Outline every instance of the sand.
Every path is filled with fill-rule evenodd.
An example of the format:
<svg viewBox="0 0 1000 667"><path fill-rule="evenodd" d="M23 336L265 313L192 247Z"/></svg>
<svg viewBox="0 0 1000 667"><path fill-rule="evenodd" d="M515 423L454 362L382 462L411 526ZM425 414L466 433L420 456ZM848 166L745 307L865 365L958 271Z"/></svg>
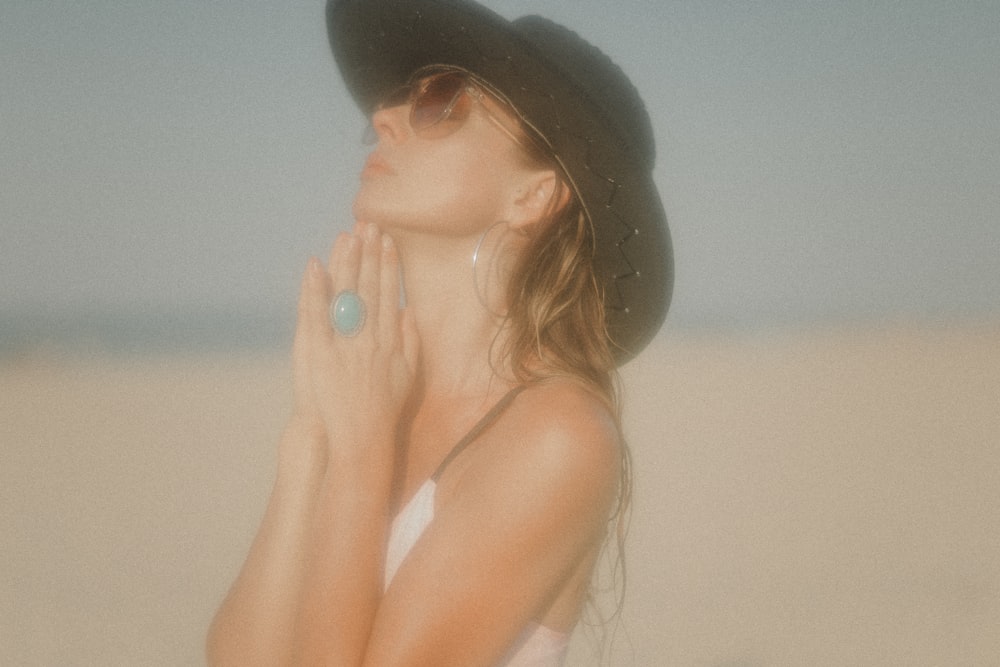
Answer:
<svg viewBox="0 0 1000 667"><path fill-rule="evenodd" d="M977 327L855 329L745 336L698 336L669 332L624 372L627 394L625 423L636 461L636 500L628 550L630 569L624 624L613 647L612 665L742 667L782 665L1000 665L1000 325ZM200 665L205 626L246 553L269 489L277 437L290 405L285 354L149 358L77 358L53 354L2 362L0 376L0 665ZM578 632L569 665L587 664L591 644Z"/></svg>

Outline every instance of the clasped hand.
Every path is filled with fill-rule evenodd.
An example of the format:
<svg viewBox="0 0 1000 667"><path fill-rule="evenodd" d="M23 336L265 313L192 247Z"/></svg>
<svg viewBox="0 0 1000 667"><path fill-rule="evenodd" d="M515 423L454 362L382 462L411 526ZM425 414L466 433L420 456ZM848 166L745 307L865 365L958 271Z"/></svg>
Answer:
<svg viewBox="0 0 1000 667"><path fill-rule="evenodd" d="M293 350L294 422L312 436L311 440L325 442L328 455L358 460L394 445L398 423L413 386L417 368L418 338L412 315L400 306L400 263L395 243L374 225L358 222L352 232L339 234L331 250L328 270L317 258L311 258L302 282ZM354 291L364 305L364 322L356 334L348 336L336 332L331 325L329 313L330 305L335 296L345 290Z"/></svg>

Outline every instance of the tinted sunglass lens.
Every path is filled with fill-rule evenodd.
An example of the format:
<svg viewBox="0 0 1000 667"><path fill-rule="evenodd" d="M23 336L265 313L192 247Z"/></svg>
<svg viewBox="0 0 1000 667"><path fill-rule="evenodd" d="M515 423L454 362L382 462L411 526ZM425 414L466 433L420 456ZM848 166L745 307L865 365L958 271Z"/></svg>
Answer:
<svg viewBox="0 0 1000 667"><path fill-rule="evenodd" d="M467 113L460 103L459 97L464 91L466 84L465 77L455 74L446 74L427 79L413 101L410 118L411 125L416 132L423 132L448 120L463 122ZM455 127L445 130L445 134L450 133Z"/></svg>
<svg viewBox="0 0 1000 667"><path fill-rule="evenodd" d="M410 104L409 122L413 131L426 138L442 138L454 132L465 122L469 115L471 102L464 94L468 84L468 78L460 73L447 72L429 76L396 89L385 96L377 108L384 109ZM375 144L378 138L371 124L366 128L362 143Z"/></svg>

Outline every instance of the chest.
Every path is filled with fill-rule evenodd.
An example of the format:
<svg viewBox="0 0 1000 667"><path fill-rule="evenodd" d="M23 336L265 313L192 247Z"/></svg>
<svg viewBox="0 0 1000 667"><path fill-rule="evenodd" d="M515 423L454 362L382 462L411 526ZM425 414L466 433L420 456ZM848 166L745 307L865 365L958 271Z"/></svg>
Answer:
<svg viewBox="0 0 1000 667"><path fill-rule="evenodd" d="M394 504L397 511L413 497L424 483L435 473L440 465L477 419L475 410L459 405L425 405L420 409L402 434L398 454L396 480L396 500ZM463 461L455 461L454 468L459 469ZM447 479L442 481L447 484Z"/></svg>

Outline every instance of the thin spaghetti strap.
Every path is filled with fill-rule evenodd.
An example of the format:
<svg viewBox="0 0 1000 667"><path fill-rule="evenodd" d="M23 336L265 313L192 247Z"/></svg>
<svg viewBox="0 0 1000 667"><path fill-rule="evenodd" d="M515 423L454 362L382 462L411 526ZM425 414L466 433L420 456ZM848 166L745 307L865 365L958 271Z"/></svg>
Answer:
<svg viewBox="0 0 1000 667"><path fill-rule="evenodd" d="M469 445L490 426L494 423L513 400L526 386L520 385L513 388L496 403L470 430L453 448L441 463L430 479L436 482L449 464Z"/></svg>

